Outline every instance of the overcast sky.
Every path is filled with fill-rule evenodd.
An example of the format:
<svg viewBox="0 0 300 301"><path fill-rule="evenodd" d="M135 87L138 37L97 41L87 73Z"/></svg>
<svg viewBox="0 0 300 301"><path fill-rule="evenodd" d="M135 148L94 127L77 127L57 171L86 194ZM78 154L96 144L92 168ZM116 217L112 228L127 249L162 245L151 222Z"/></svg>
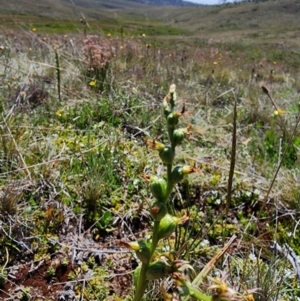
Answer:
<svg viewBox="0 0 300 301"><path fill-rule="evenodd" d="M216 4L220 4L221 1L219 0L189 0L189 2L192 2L202 4L212 5ZM226 2L233 2L233 0L229 0Z"/></svg>

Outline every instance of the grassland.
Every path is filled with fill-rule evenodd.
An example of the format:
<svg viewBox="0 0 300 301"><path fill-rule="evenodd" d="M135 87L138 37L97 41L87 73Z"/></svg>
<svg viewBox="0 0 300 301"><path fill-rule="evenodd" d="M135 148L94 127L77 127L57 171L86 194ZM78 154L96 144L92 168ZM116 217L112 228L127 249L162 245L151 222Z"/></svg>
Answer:
<svg viewBox="0 0 300 301"><path fill-rule="evenodd" d="M137 259L118 245L117 240L133 241L147 236L151 222L148 205L152 198L143 175L160 173L164 166L158 166L158 155L145 145L145 138L167 142L161 110L162 101L172 82L176 84L181 108L184 102L186 113L179 126L190 126L192 134L176 155L178 162L195 166L199 171L180 184L172 195L169 210L177 215L188 214L191 219L160 247L167 251L169 247L182 251L181 258L189 261L197 272L218 253L226 241L236 233L238 238L223 258L218 261L210 273L211 278L228 274L227 282L238 291L255 289L254 300L299 300L299 189L300 177L299 162L300 48L298 38L299 23L297 16L300 2L292 0L201 8L147 8L147 20L140 6L98 11L78 6L74 8L62 2L44 2L35 10L31 2L24 1L21 12L17 1L1 2L0 11L1 26L0 45L0 191L0 300L63 300L132 300L132 272L137 265ZM159 295L159 283L155 282L144 300L162 300ZM209 277L200 286L204 292L212 282ZM58 16L49 12L62 6ZM294 266L287 254L295 256ZM50 10L44 14L46 5Z"/></svg>

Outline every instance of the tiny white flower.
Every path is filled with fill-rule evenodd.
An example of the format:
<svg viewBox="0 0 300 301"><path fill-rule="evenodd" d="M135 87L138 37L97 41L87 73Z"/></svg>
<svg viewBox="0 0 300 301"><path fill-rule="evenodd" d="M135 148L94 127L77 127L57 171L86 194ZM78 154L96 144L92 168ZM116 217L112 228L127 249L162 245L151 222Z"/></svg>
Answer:
<svg viewBox="0 0 300 301"><path fill-rule="evenodd" d="M136 188L137 187L140 181L139 179L135 179L133 182L133 184Z"/></svg>
<svg viewBox="0 0 300 301"><path fill-rule="evenodd" d="M215 202L216 205L220 205L221 203L221 199L216 199Z"/></svg>
<svg viewBox="0 0 300 301"><path fill-rule="evenodd" d="M255 261L257 258L255 254L254 253L250 253L249 255L249 259L252 261Z"/></svg>
<svg viewBox="0 0 300 301"><path fill-rule="evenodd" d="M260 190L259 189L255 189L254 192L254 194L259 195L260 195Z"/></svg>
<svg viewBox="0 0 300 301"><path fill-rule="evenodd" d="M204 240L200 242L200 246L203 247L211 245L210 244L208 240L204 239Z"/></svg>

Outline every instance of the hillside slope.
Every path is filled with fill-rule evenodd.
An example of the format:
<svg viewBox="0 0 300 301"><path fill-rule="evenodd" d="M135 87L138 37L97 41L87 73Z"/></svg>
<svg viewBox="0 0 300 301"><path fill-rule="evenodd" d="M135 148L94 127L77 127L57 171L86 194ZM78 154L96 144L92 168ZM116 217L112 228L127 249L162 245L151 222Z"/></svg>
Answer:
<svg viewBox="0 0 300 301"><path fill-rule="evenodd" d="M212 6L188 8L180 8L171 7L166 10L162 10L156 7L148 12L149 18L157 18L160 20L165 20L166 25L179 28L191 32L194 37L212 37L224 41L247 39L252 41L255 40L262 42L280 42L284 43L288 41L293 44L300 45L299 39L300 21L299 17L300 13L300 1L296 0L276 0L256 3L252 2L251 3L245 2L237 4L232 3L220 6Z"/></svg>
<svg viewBox="0 0 300 301"><path fill-rule="evenodd" d="M42 1L34 0L1 0L0 5L0 14L9 15L28 14L34 16L46 16L54 19L77 20L83 16L87 19L99 22L99 27L120 26L126 26L134 22L140 26L159 26L160 30L153 30L153 34L162 35L170 30L161 30L163 26L180 29L179 32L186 33L190 36L201 36L209 34L217 38L229 39L238 38L256 38L262 40L288 39L296 43L299 39L300 21L299 17L300 9L300 0L280 0L255 3L244 2L237 4L230 4L219 6L206 6L186 7L166 6L162 10L161 6L149 5L147 3L163 5L182 3L182 0L115 0L111 1L101 0L46 0ZM104 24L108 19L109 23Z"/></svg>
<svg viewBox="0 0 300 301"><path fill-rule="evenodd" d="M0 3L0 11L12 12L19 13L36 13L49 14L50 11L53 15L62 14L75 8L100 9L135 9L144 8L144 10L146 6L185 6L185 7L198 5L190 3L182 0L115 0L111 1L101 0L45 0L41 1L35 0L2 0Z"/></svg>

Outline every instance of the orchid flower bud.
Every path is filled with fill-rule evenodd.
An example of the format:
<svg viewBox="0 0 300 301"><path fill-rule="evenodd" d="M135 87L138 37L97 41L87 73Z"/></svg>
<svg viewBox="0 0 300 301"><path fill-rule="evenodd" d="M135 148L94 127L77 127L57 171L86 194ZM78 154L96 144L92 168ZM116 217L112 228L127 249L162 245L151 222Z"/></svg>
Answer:
<svg viewBox="0 0 300 301"><path fill-rule="evenodd" d="M133 250L136 252L136 256L139 258L142 263L148 263L150 259L150 248L148 245L147 241L144 239L143 239L136 242L131 242L119 241L119 245L120 245L128 249Z"/></svg>
<svg viewBox="0 0 300 301"><path fill-rule="evenodd" d="M173 161L175 155L174 152L171 147L167 146L166 146L162 143L154 139L152 140L145 139L146 144L153 149L159 151L159 155L164 164L171 164Z"/></svg>
<svg viewBox="0 0 300 301"><path fill-rule="evenodd" d="M169 103L168 102L166 96L163 101L163 111L166 118L168 117L168 116L172 111L172 110Z"/></svg>
<svg viewBox="0 0 300 301"><path fill-rule="evenodd" d="M152 263L151 263L148 268L146 274L146 278L149 280L156 280L162 278L166 276L171 272L172 268L166 263L162 261L156 261Z"/></svg>
<svg viewBox="0 0 300 301"><path fill-rule="evenodd" d="M170 87L169 91L170 99L171 106L174 107L175 105L175 103L177 99L176 89L176 85L174 84L173 83Z"/></svg>
<svg viewBox="0 0 300 301"><path fill-rule="evenodd" d="M155 150L159 151L159 152L164 150L166 148L164 144L154 139L153 140L145 139L146 145Z"/></svg>
<svg viewBox="0 0 300 301"><path fill-rule="evenodd" d="M182 128L176 129L174 130L174 134L173 134L175 146L179 145L187 135L191 135L190 127L186 127L188 128Z"/></svg>
<svg viewBox="0 0 300 301"><path fill-rule="evenodd" d="M178 183L184 179L184 176L197 171L198 170L194 167L190 166L176 166L173 170L171 176L172 182L173 184L177 184Z"/></svg>
<svg viewBox="0 0 300 301"><path fill-rule="evenodd" d="M159 154L160 157L163 163L168 164L172 164L173 160L175 155L174 152L171 147L165 147L164 150L160 151Z"/></svg>
<svg viewBox="0 0 300 301"><path fill-rule="evenodd" d="M174 232L177 225L185 223L188 219L189 218L185 215L182 217L176 217L171 215L167 213L161 220L159 225L158 234L158 238L161 239L167 238Z"/></svg>
<svg viewBox="0 0 300 301"><path fill-rule="evenodd" d="M170 113L167 117L167 121L168 127L173 128L177 125L179 121L179 117L183 115L179 112L174 112Z"/></svg>
<svg viewBox="0 0 300 301"><path fill-rule="evenodd" d="M140 247L140 248L136 253L137 256L141 262L146 264L149 263L151 255L150 248L147 241L144 239L140 240L139 239L138 243Z"/></svg>
<svg viewBox="0 0 300 301"><path fill-rule="evenodd" d="M127 242L120 240L122 241L118 241L118 244L123 247L130 250L136 251L140 250L140 246L138 242L137 241L131 242Z"/></svg>
<svg viewBox="0 0 300 301"><path fill-rule="evenodd" d="M154 221L159 221L166 215L168 211L167 212L167 207L165 203L164 202L156 201L151 205L150 212L151 216L153 217Z"/></svg>
<svg viewBox="0 0 300 301"><path fill-rule="evenodd" d="M150 176L150 182L151 180L150 188L151 192L155 198L159 201L165 201L167 193L167 183L165 179L155 176Z"/></svg>

